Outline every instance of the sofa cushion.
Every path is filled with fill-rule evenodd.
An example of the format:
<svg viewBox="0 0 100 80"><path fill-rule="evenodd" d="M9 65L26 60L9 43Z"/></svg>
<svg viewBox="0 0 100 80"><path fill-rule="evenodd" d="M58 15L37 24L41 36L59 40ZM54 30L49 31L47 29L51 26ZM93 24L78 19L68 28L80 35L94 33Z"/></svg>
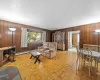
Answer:
<svg viewBox="0 0 100 80"><path fill-rule="evenodd" d="M57 50L57 47L55 42L53 42L49 44L49 49L52 50Z"/></svg>
<svg viewBox="0 0 100 80"><path fill-rule="evenodd" d="M48 42L44 42L43 45L44 48L49 48L49 43Z"/></svg>
<svg viewBox="0 0 100 80"><path fill-rule="evenodd" d="M49 53L50 50L45 50L44 53Z"/></svg>
<svg viewBox="0 0 100 80"><path fill-rule="evenodd" d="M39 48L38 47L38 51L41 51L42 55L48 58L52 58L56 56L57 44L56 42L44 42L43 45L43 49Z"/></svg>

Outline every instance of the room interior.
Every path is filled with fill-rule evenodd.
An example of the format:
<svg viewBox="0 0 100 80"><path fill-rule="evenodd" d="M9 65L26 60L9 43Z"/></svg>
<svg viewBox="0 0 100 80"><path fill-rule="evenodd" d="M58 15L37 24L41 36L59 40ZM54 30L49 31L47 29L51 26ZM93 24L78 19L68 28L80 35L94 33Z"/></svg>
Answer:
<svg viewBox="0 0 100 80"><path fill-rule="evenodd" d="M77 52L76 47L77 46L79 46L80 42L80 31L71 31L69 32L68 33L68 51Z"/></svg>
<svg viewBox="0 0 100 80"><path fill-rule="evenodd" d="M25 0L3 0L1 1L0 2L0 80L100 80L100 38L100 14L99 16L100 10L100 4L99 6L100 1L96 0L81 1L79 0L71 1L73 0L65 0L61 1L57 0L42 1L30 0L31 1Z"/></svg>

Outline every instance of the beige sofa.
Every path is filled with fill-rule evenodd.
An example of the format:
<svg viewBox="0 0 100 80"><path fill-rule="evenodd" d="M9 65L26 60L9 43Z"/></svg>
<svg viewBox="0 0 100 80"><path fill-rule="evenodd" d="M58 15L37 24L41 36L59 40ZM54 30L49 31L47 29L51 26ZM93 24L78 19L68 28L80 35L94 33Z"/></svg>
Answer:
<svg viewBox="0 0 100 80"><path fill-rule="evenodd" d="M48 58L52 58L56 56L57 47L57 43L55 42L43 42L43 46L38 47L38 51L42 53L42 55Z"/></svg>

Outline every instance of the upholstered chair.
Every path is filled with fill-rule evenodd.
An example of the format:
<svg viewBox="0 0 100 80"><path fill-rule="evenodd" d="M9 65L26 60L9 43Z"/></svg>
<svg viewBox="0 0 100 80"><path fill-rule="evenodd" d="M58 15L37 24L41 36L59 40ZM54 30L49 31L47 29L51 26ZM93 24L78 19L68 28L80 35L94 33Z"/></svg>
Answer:
<svg viewBox="0 0 100 80"><path fill-rule="evenodd" d="M52 58L56 56L57 47L57 43L55 42L44 42L42 47L39 47L38 50L39 51L43 54L42 55L48 58Z"/></svg>

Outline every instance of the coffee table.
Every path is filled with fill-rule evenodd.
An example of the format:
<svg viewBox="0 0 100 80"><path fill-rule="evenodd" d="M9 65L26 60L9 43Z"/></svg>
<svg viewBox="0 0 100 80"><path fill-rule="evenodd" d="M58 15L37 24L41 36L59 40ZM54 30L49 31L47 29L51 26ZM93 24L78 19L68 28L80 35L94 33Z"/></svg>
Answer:
<svg viewBox="0 0 100 80"><path fill-rule="evenodd" d="M30 60L33 56L35 59L34 65L35 64L37 63L35 62L39 62L40 64L40 59L39 58L41 54L40 52L33 50L35 51L30 51L31 55Z"/></svg>

